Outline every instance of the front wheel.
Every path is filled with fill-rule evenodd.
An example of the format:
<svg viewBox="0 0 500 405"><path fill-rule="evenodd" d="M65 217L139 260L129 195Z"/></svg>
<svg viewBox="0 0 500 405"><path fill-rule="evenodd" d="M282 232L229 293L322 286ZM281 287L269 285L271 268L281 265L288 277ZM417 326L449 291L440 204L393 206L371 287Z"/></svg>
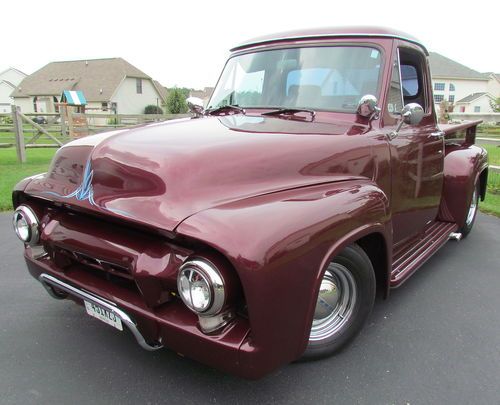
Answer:
<svg viewBox="0 0 500 405"><path fill-rule="evenodd" d="M376 286L374 270L370 260L364 251L357 245L351 245L343 250L340 254L333 259L324 273L319 290L313 321L311 327L308 345L302 359L306 360L328 356L339 350L356 336L362 327L372 309L374 301Z"/></svg>
<svg viewBox="0 0 500 405"><path fill-rule="evenodd" d="M480 193L479 186L479 182L476 182L467 213L465 220L464 226L460 230L463 238L467 236L471 231L474 224L477 213L479 202L479 197Z"/></svg>

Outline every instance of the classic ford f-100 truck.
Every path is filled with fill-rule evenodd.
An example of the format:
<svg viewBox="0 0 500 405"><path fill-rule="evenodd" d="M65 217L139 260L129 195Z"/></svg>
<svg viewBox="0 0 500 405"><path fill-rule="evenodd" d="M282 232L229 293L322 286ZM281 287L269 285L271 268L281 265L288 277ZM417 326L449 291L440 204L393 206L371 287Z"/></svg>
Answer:
<svg viewBox="0 0 500 405"><path fill-rule="evenodd" d="M484 200L488 169L486 151L474 145L477 122L438 126L425 47L410 35L381 28L319 29L261 37L234 47L206 109L195 99L187 100L194 117L89 136L69 143L57 151L47 173L21 180L13 192L15 232L25 245L25 257L30 273L57 299L69 298L85 306L86 312L120 330L129 329L143 349L154 350L164 347L230 373L256 379L290 361L328 356L353 339L370 314L377 289L386 297L451 238L459 239L471 232L480 198Z"/></svg>

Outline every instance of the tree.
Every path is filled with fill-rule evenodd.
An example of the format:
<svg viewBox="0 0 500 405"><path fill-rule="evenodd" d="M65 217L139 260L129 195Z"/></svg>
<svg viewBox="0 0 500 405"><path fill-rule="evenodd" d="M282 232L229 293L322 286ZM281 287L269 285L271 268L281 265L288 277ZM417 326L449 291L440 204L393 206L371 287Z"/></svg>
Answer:
<svg viewBox="0 0 500 405"><path fill-rule="evenodd" d="M449 104L447 100L442 100L440 104L439 105L439 115L438 119L439 123L443 124L447 124L449 121Z"/></svg>
<svg viewBox="0 0 500 405"><path fill-rule="evenodd" d="M497 98L490 100L490 105L494 113L495 112L500 112L500 97L497 97Z"/></svg>
<svg viewBox="0 0 500 405"><path fill-rule="evenodd" d="M171 88L168 92L166 103L166 107L169 113L174 114L186 113L188 110L185 93L183 89L175 88Z"/></svg>

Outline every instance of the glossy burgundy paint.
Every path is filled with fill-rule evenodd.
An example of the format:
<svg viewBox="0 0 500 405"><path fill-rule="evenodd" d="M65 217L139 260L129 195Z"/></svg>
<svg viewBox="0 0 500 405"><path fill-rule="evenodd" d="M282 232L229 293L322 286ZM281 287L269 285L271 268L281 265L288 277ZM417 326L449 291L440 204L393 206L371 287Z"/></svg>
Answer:
<svg viewBox="0 0 500 405"><path fill-rule="evenodd" d="M267 110L248 109L246 113L156 124L89 137L71 143L58 151L47 175L19 182L13 196L15 205L22 203L33 205L43 224L42 243L49 256L36 260L30 247L24 253L32 276L45 272L110 300L131 315L148 341L158 341L178 352L220 369L253 379L301 356L306 347L321 277L331 259L350 243L376 243L384 259L374 263L378 282L386 289L400 285L446 240L449 233L463 224L475 182L487 167L486 151L473 145L476 123L444 128L445 137L434 136L440 129L436 122L429 72L425 66L426 114L419 126L403 126L398 136L390 141L388 136L395 128L399 119L386 109L392 64L398 47L411 48L425 59L426 49L404 34L363 27L364 31L320 30L264 38L234 49L238 52L269 47L306 44L368 43L379 48L385 58L378 97L382 112L379 120L372 120L353 114L318 111L313 122L260 115ZM177 270L186 258L195 254L215 260L228 281L232 295L229 304L239 308L233 323L213 335L202 334L196 318L175 295ZM91 179L92 193L80 188L85 177Z"/></svg>

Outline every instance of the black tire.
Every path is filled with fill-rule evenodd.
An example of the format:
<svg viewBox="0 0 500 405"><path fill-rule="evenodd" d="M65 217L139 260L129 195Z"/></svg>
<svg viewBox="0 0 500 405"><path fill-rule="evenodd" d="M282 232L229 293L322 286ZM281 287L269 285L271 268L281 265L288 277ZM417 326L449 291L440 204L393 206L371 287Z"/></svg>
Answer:
<svg viewBox="0 0 500 405"><path fill-rule="evenodd" d="M462 238L465 238L471 231L473 227L477 214L480 193L479 182L474 185L474 191L471 197L465 219L464 226L458 231L462 234Z"/></svg>
<svg viewBox="0 0 500 405"><path fill-rule="evenodd" d="M333 259L325 272L318 297L322 295L322 300L317 300L315 315L311 329L308 345L301 360L310 360L329 356L338 351L355 338L361 329L372 310L376 292L376 283L374 271L371 261L363 250L358 245L354 244L344 249L340 254Z"/></svg>

